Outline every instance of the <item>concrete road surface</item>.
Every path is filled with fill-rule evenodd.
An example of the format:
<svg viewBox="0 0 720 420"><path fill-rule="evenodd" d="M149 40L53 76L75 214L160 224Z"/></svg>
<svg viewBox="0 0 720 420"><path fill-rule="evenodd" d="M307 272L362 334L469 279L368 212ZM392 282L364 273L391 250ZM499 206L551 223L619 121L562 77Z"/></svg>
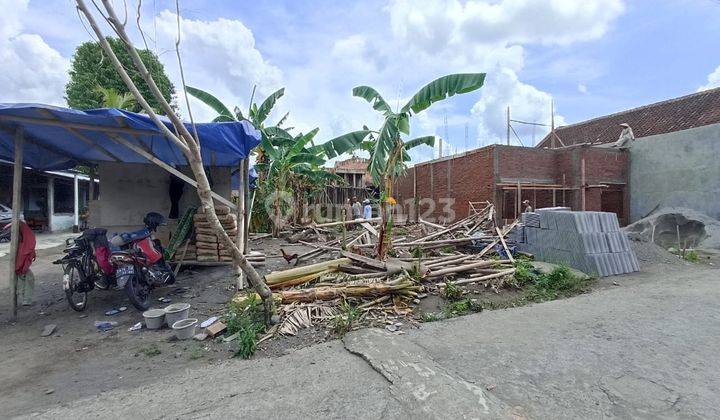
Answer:
<svg viewBox="0 0 720 420"><path fill-rule="evenodd" d="M304 349L285 357L247 361L230 361L221 366L178 372L176 376L148 386L99 395L39 414L45 418L361 418L603 418L720 418L720 270L706 267L653 267L648 272L602 280L604 286L588 295L510 310L491 311L428 325L399 336L379 330L361 330L348 335L343 340Z"/></svg>

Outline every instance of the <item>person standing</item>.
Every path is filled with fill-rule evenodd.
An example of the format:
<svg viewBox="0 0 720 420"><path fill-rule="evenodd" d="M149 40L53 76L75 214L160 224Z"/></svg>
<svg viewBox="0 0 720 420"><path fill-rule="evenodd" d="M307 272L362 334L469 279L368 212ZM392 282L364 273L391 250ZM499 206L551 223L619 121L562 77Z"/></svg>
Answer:
<svg viewBox="0 0 720 420"><path fill-rule="evenodd" d="M36 256L35 250L36 240L34 233L24 221L20 221L20 226L19 231L20 235L15 265L15 272L18 284L17 291L18 299L23 306L29 306L33 304L33 299L35 279L30 267Z"/></svg>
<svg viewBox="0 0 720 420"><path fill-rule="evenodd" d="M370 203L370 200L366 199L363 203L364 203L363 216L364 219L371 219L372 217L372 207Z"/></svg>
<svg viewBox="0 0 720 420"><path fill-rule="evenodd" d="M363 214L363 211L362 206L355 195L354 197L353 195L352 214L353 219L358 219L362 218Z"/></svg>
<svg viewBox="0 0 720 420"><path fill-rule="evenodd" d="M522 202L523 206L523 212L527 213L532 212L533 212L533 209L531 205L529 200L525 200Z"/></svg>

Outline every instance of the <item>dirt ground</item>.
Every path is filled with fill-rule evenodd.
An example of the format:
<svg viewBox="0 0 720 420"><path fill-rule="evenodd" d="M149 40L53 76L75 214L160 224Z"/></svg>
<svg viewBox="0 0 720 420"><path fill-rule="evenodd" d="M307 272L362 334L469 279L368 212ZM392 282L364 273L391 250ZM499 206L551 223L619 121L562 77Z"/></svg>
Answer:
<svg viewBox="0 0 720 420"><path fill-rule="evenodd" d="M123 292L107 291L94 291L90 294L88 307L83 314L70 310L61 287L61 268L50 263L60 256L62 248L57 247L38 251L38 258L32 267L37 280L34 306L20 308L18 320L11 323L6 269L2 270L0 300L0 351L4 356L0 362L0 405L5 409L3 416L12 416L43 409L102 392L131 388L152 382L189 368L220 364L233 356L234 344L215 340L181 342L172 340L172 332L167 329L156 331L143 330L131 332L127 328L142 320L142 314L131 306ZM191 316L202 320L223 314L226 304L235 293L234 282L228 267L195 267L182 270L175 285L155 290L153 298L168 297L174 302L187 302L192 305ZM298 349L335 338L325 327L302 330L294 337L279 337L262 343L255 358L275 357L291 353ZM268 238L252 242L253 249L263 249L268 257L266 266L260 269L261 274L290 267L280 255L280 246L290 253L303 253L311 248L301 245L288 245L285 241ZM468 297L499 303L514 299L513 290L498 294L477 286L468 289ZM445 302L438 296L430 294L420 302L417 314L439 311ZM109 332L99 332L93 322L102 320L115 321L119 324ZM57 325L55 333L47 338L39 334L47 324ZM125 305L129 310L114 316L104 316L105 311ZM0 265L5 267L8 260L7 256L0 258ZM313 263L326 257L321 257L303 264ZM414 328L406 323L403 328ZM164 307L158 301L156 307Z"/></svg>
<svg viewBox="0 0 720 420"><path fill-rule="evenodd" d="M17 322L11 322L10 294L7 285L7 256L0 258L2 268L0 280L0 352L3 356L0 361L0 406L4 408L3 416L17 415L31 408L38 409L104 391L140 385L189 367L213 364L233 357L233 344L210 340L178 342L172 340L173 333L167 328L157 331L145 330L129 332L128 328L142 320L142 315L130 304L123 291L91 291L88 306L83 313L73 311L68 305L61 286L62 270L51 262L62 255L62 247L38 250L38 256L32 267L36 279L35 302L31 307L20 307ZM154 290L153 298L168 297L174 302L187 302L191 304L191 316L202 321L212 316L222 316L226 304L235 293L234 280L228 267L190 267L181 271L176 284ZM275 356L328 339L321 331L308 331L296 337L263 343L256 357ZM280 246L290 253L305 252L311 248L300 245L288 245L281 240L263 239L252 243L253 249L264 249L268 256L266 266L258 269L262 273L289 267L283 258L271 258L279 253ZM114 321L119 324L109 332L99 332L94 325L94 321ZM40 335L44 327L50 324L57 325L55 333L47 338ZM104 316L105 311L121 306L129 307L126 311L113 316ZM165 307L164 303L158 302L154 307Z"/></svg>

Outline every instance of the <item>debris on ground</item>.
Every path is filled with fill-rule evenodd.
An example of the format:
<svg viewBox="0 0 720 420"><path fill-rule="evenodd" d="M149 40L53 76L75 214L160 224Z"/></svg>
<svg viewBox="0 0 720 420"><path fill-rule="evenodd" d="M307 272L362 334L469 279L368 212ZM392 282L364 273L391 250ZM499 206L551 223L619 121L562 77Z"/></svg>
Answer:
<svg viewBox="0 0 720 420"><path fill-rule="evenodd" d="M282 250L282 255L289 264L297 264L311 258L322 257L324 261L269 273L264 277L279 306L280 323L269 331L262 339L275 334L294 336L302 329L318 325L325 325L340 334L362 326L377 326L399 334L403 325L415 326L420 321L415 309L428 294L439 295L449 285L477 285L499 292L514 273L513 256L505 238L518 222L499 229L495 224L495 210L492 204L483 202L484 208L473 209L469 216L448 225L437 224L420 219L418 224L396 226L388 258L381 260L374 257L377 244L379 219L362 219L313 225L294 229L289 235L291 240L315 249L303 254L293 253ZM240 292L233 300L239 304L258 301L260 297L251 292Z"/></svg>
<svg viewBox="0 0 720 420"><path fill-rule="evenodd" d="M42 337L46 337L52 335L55 331L57 327L56 324L49 324L44 327L40 335Z"/></svg>
<svg viewBox="0 0 720 420"><path fill-rule="evenodd" d="M95 321L94 324L97 329L102 332L111 330L116 326L118 325L118 322L112 321Z"/></svg>

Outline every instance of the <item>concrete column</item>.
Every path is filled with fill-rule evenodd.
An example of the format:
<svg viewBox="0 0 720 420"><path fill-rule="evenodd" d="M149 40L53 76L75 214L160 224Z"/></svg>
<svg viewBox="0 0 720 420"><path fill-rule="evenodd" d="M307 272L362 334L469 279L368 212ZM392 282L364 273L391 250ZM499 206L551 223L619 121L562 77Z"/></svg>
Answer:
<svg viewBox="0 0 720 420"><path fill-rule="evenodd" d="M48 230L53 231L54 204L54 177L50 176L47 179L47 204Z"/></svg>
<svg viewBox="0 0 720 420"><path fill-rule="evenodd" d="M77 232L79 231L79 183L78 176L76 173L73 180L74 184L74 231Z"/></svg>

